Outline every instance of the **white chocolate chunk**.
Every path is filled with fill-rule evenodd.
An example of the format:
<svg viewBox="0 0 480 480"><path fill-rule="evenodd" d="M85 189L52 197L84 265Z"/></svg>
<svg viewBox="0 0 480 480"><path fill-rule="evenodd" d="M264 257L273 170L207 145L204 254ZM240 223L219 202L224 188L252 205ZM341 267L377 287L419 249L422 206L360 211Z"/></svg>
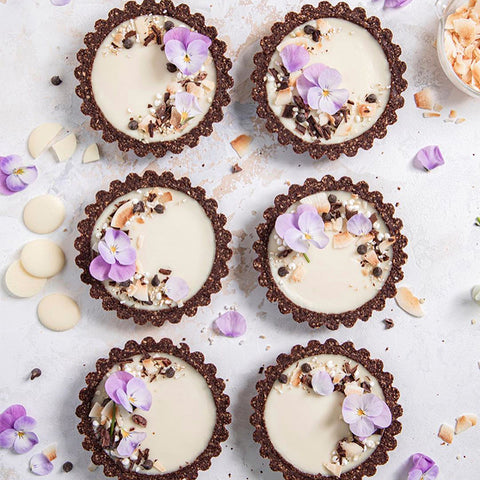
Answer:
<svg viewBox="0 0 480 480"><path fill-rule="evenodd" d="M42 234L50 233L58 229L65 219L65 207L63 203L58 197L49 194L36 197L29 201L25 207L23 213L23 220L26 227L31 231L35 233Z"/></svg>
<svg viewBox="0 0 480 480"><path fill-rule="evenodd" d="M64 162L71 158L75 152L77 146L77 142L75 134L71 133L52 146L55 153L59 162Z"/></svg>
<svg viewBox="0 0 480 480"><path fill-rule="evenodd" d="M95 162L99 160L100 160L100 156L98 147L99 146L95 143L89 146L84 152L82 162L85 164Z"/></svg>
<svg viewBox="0 0 480 480"><path fill-rule="evenodd" d="M80 319L80 311L76 302L71 298L65 295L59 294L53 294L43 298L38 306L37 312L39 320L45 327L51 330L60 332L68 330L74 327Z"/></svg>
<svg viewBox="0 0 480 480"><path fill-rule="evenodd" d="M63 250L55 243L47 239L39 239L28 243L22 248L20 259L23 266L27 273L36 277L45 278L49 278L59 273L63 268L65 264L65 256Z"/></svg>
<svg viewBox="0 0 480 480"><path fill-rule="evenodd" d="M37 158L44 151L45 151L63 129L62 125L55 123L46 123L41 125L34 129L30 135L28 142L28 149L30 153L33 158Z"/></svg>
<svg viewBox="0 0 480 480"><path fill-rule="evenodd" d="M7 270L5 276L5 284L10 293L18 297L24 298L31 297L39 293L45 286L47 279L34 277L27 273L18 259L10 265L10 266Z"/></svg>

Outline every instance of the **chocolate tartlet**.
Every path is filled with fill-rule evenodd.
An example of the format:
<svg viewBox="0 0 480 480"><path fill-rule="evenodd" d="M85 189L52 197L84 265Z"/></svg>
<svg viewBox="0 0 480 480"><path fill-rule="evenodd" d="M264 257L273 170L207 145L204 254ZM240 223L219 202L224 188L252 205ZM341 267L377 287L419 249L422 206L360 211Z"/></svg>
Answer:
<svg viewBox="0 0 480 480"><path fill-rule="evenodd" d="M367 321L375 310L383 310L386 298L393 298L396 293L395 284L403 278L402 266L408 257L403 250L407 243L406 237L401 234L402 221L394 217L394 205L384 203L380 192L370 192L365 181L354 184L350 178L344 177L337 181L331 176L326 176L319 180L308 178L302 186L292 184L287 195L280 195L275 198L274 206L263 213L266 222L257 227L258 240L253 247L258 256L254 261L254 268L260 272L259 284L267 288L267 299L271 302L277 302L280 312L284 314L292 313L295 321L308 323L313 328L324 326L330 329L336 329L342 324L351 328L358 319Z"/></svg>
<svg viewBox="0 0 480 480"><path fill-rule="evenodd" d="M228 247L232 235L225 229L226 217L222 214L217 213L217 202L206 197L204 189L200 187L192 187L189 178L176 179L169 171L160 175L148 170L142 177L130 173L124 182L116 181L112 182L108 191L101 191L96 194L96 202L85 207L87 217L78 224L80 235L75 242L75 248L80 252L75 261L83 271L80 279L90 287L90 295L94 298L101 298L104 310L116 310L118 317L124 319L132 318L138 325L150 322L157 327L168 321L177 324L183 315L194 316L199 306L210 304L210 296L221 290L221 279L228 274L227 262L233 254Z"/></svg>
<svg viewBox="0 0 480 480"><path fill-rule="evenodd" d="M148 336L139 344L134 341L128 341L123 349L113 348L108 357L96 361L96 371L89 373L86 378L87 386L81 390L79 397L82 402L75 411L80 420L78 431L85 436L83 447L92 453L92 462L96 465L103 465L105 476L131 480L150 477L166 480L196 479L200 470L208 470L212 458L221 454L221 445L228 437L227 425L231 423L231 416L227 410L230 403L229 397L224 393L225 381L216 377L216 367L212 364L205 364L202 352L191 352L187 344L174 345L171 340L165 338L157 342Z"/></svg>
<svg viewBox="0 0 480 480"><path fill-rule="evenodd" d="M257 114L266 120L267 131L278 134L278 142L283 145L292 144L296 153L308 152L315 159L325 156L334 161L343 153L348 156L354 156L360 148L369 149L376 138L383 138L387 132L387 126L397 121L396 110L403 106L404 100L401 94L408 87L403 75L407 67L399 58L401 51L400 47L392 43L392 31L382 28L379 18L366 16L365 10L361 8L350 9L347 3L341 2L335 6L325 1L316 6L304 5L299 13L289 12L282 23L278 22L272 26L272 35L261 39L262 52L255 54L254 61L256 68L251 77L254 83L253 98L258 103Z"/></svg>
<svg viewBox="0 0 480 480"><path fill-rule="evenodd" d="M373 476L378 466L388 462L388 452L394 449L397 443L394 437L402 431L399 419L404 411L398 403L399 391L392 386L393 376L383 371L383 362L372 358L366 349L356 350L351 342L341 344L331 338L323 344L317 341L310 341L306 347L297 344L289 354L278 355L276 364L265 369L265 378L257 383L257 395L251 402L254 412L250 420L255 429L254 440L260 444L261 457L268 459L272 470L281 472L286 480L305 479L320 480L335 477L345 480L359 480L365 476ZM365 435L359 436L357 431L363 429L357 423L357 417L366 424ZM357 404L363 406L365 411L352 410Z"/></svg>
<svg viewBox="0 0 480 480"><path fill-rule="evenodd" d="M151 153L157 157L163 157L167 152L180 153L185 146L196 147L201 136L209 136L213 130L213 123L219 122L223 117L222 108L231 102L227 90L233 86L233 80L229 74L232 64L225 56L226 44L217 39L217 30L211 26L206 26L204 17L198 13L192 14L186 4L176 6L169 0L145 0L140 4L130 0L122 10L116 8L110 11L106 20L98 20L95 24L95 31L86 34L84 42L87 48L79 51L77 55L80 64L75 70L75 76L80 82L75 91L83 101L81 109L84 114L91 117L91 128L102 131L104 140L110 143L117 142L122 151L134 150L135 154L141 157Z"/></svg>

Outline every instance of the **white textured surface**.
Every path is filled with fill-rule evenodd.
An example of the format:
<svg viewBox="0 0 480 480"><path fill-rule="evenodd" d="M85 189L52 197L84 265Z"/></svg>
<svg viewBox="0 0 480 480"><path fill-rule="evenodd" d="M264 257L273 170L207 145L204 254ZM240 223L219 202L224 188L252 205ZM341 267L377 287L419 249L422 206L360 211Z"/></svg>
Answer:
<svg viewBox="0 0 480 480"><path fill-rule="evenodd" d="M478 104L453 89L441 71L432 45L437 26L432 0L416 0L403 10L384 12L379 5L363 0L370 14L380 14L384 25L394 29L394 39L403 46L410 86L398 121L372 150L331 163L293 154L292 149L279 146L256 117L254 106L249 98L252 57L271 24L306 1L243 0L233 1L190 0L192 8L204 14L228 43L236 84L224 121L194 150L188 150L176 157L138 159L102 142L99 134L90 130L74 93L75 52L81 47L84 33L91 30L95 20L120 3L113 0L73 0L69 7L54 7L46 0L10 1L0 6L2 103L0 124L1 154L18 153L29 159L25 142L31 129L46 121L58 121L77 133L80 147L71 161L58 165L50 151L35 161L41 173L37 182L24 192L1 200L0 259L3 273L25 243L38 237L25 229L21 220L23 204L36 195L52 192L64 198L68 214L63 228L49 236L64 247L69 263L60 276L49 281L44 293L63 292L75 297L82 310L82 319L74 330L63 333L49 332L36 319L36 307L42 295L26 300L10 298L2 287L0 294L3 369L0 378L0 410L17 401L25 404L30 414L37 418L41 443L32 453L56 441L59 455L52 478L65 478L60 466L68 459L74 463L71 480L104 478L100 470L88 473L89 456L81 447L74 411L85 374L93 369L95 360L130 338L169 336L177 342L185 338L192 348L203 351L227 381L234 421L223 453L199 479L253 479L280 480L281 476L268 470L251 438L250 405L259 366L273 363L276 356L296 344L333 337L341 341L352 340L384 360L386 369L395 375L405 413L398 447L374 478L399 480L405 478L408 455L421 450L438 460L444 478L477 479L480 426L459 436L452 446L442 446L436 435L440 423L454 421L455 416L478 409L480 322L472 326L471 319L480 317L480 310L470 299L470 287L480 279L478 266L480 230L472 226L479 207L478 181L480 170L478 155ZM308 176L320 177L327 173L367 180L372 188L381 190L388 201L401 203L396 211L405 223L404 233L410 238L405 284L425 300L426 317L417 320L398 310L393 300L367 323L334 332L316 331L295 323L265 300L265 291L257 286L251 247L261 215L276 194L286 191L285 181L302 182ZM224 289L197 317L161 329L138 327L101 310L99 302L90 298L74 263L73 239L85 205L93 200L95 192L131 171L140 173L147 168L170 169L178 176L185 174L219 200L221 211L228 215L235 253ZM439 102L468 119L463 125L446 124L437 119L424 119L413 103L413 94L428 83L437 87ZM237 305L248 320L248 331L243 341L215 337L210 330L212 320L227 306ZM438 142L446 158L446 165L428 174L412 168L411 159L420 147ZM29 456L0 451L0 480L28 479L27 466ZM228 143L240 133L249 133L255 138L250 154L240 161L244 172L231 176L230 167L239 160ZM82 150L95 140L101 145L102 161L88 165L81 164ZM26 380L31 369L40 367L44 374L34 381ZM57 73L64 79L63 85L53 88L48 79ZM385 332L382 321L387 316L395 320L395 328Z"/></svg>

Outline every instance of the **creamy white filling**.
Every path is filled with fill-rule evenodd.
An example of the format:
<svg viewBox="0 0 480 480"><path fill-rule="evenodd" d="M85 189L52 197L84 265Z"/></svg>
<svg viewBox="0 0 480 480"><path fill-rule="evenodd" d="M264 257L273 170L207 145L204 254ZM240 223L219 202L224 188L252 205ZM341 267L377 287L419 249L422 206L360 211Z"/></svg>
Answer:
<svg viewBox="0 0 480 480"><path fill-rule="evenodd" d="M108 35L98 49L93 66L91 80L95 101L108 121L118 130L132 137L148 143L176 139L193 129L202 120L209 109L215 95L216 81L216 70L210 53L200 71L207 74L206 82L202 82L201 93L197 101L203 114L194 116L182 129L168 129L163 132L156 131L152 139L149 133L141 128L132 131L128 126L132 118L142 125L143 120L155 117L155 109L163 103L164 95L167 91L172 92L171 99L175 98L175 91L186 91L180 84L183 80L193 80L197 74L186 76L178 72L169 72L166 66L168 62L165 53L154 39L145 47L144 42L150 31L149 26L154 25L164 33L163 26L166 21L172 21L176 27L189 27L182 22L168 16L148 15L124 22ZM126 33L134 29L138 34L130 38L134 41L133 47L129 49L124 48L122 41ZM112 43L119 46L119 48L112 47Z"/></svg>
<svg viewBox="0 0 480 480"><path fill-rule="evenodd" d="M310 60L307 66L320 63L339 71L342 77L342 83L338 88L348 89L350 95L349 100L355 103L349 106L351 112L347 123L342 122L330 140L318 139L307 131L303 136L296 128L295 118L282 118L284 106L276 104L277 94L277 86L271 74L267 74L266 83L269 105L285 127L307 142L319 141L328 144L341 143L356 137L368 130L373 126L384 111L390 95L391 74L388 61L382 48L373 36L365 29L351 22L337 18L310 21L298 27L280 43L272 57L269 68L275 68L281 72L280 66L282 62L279 52L288 44L304 45L310 51ZM319 43L314 42L311 36L302 34L306 24L318 29L323 33ZM314 116L320 124L326 123L327 117L314 110ZM367 105L374 111L370 116L362 115L362 105ZM376 95L377 101L372 104L366 103L366 97L372 94ZM297 89L292 86L292 93L298 95Z"/></svg>
<svg viewBox="0 0 480 480"><path fill-rule="evenodd" d="M284 373L290 379L286 385L276 381L267 399L264 416L269 437L274 447L284 459L291 463L298 469L309 474L321 474L327 476L333 476L331 471L326 468L325 464L335 463L335 453L339 441L345 438L353 439L348 426L342 418L342 404L345 398L343 393L335 392L327 396L318 395L310 388L303 385L294 386L291 382L299 370L299 366L304 363L309 363L312 368L311 375L321 370L340 373L345 362L350 362L351 367L355 367L357 363L341 355L329 355L325 354L307 358L290 366ZM342 465L342 473L350 470L362 463L371 455L378 445L381 436L375 434L365 440L363 451ZM383 391L376 380L362 365L358 364L355 384L359 385L365 380L369 385L372 393L384 400Z"/></svg>
<svg viewBox="0 0 480 480"><path fill-rule="evenodd" d="M310 244L307 254L309 263L302 254L293 252L284 258L278 256L286 247L273 229L269 241L269 263L274 280L283 293L298 306L320 313L335 314L346 312L358 308L376 296L383 286L391 269L392 247L385 248L385 253L390 259L379 264L383 274L378 278L373 275L373 269L357 251L358 246L365 243L365 238L355 237L351 243L342 248L335 248L334 237L339 231L325 231L330 240L325 248L319 249ZM339 202L368 217L377 214L377 221L372 225L379 233L382 239L391 237L386 224L372 205L360 198L355 198L347 191L326 192L327 197L330 193L335 194ZM279 276L280 266L288 269L287 276ZM287 209L291 213L297 209L299 202ZM308 203L314 196L304 198L302 202ZM342 223L342 231L346 231L346 219Z"/></svg>

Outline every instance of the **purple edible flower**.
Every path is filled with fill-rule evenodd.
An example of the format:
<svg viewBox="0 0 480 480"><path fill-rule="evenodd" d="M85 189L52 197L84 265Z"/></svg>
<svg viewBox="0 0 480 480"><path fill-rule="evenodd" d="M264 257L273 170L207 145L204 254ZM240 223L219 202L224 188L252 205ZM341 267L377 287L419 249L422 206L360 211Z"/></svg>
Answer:
<svg viewBox="0 0 480 480"><path fill-rule="evenodd" d="M31 431L36 425L35 419L26 415L26 409L21 405L12 405L5 410L0 416L0 448L5 448L9 449L13 447L14 451L19 454L24 454L31 450L38 442L38 436Z"/></svg>
<svg viewBox="0 0 480 480"><path fill-rule="evenodd" d="M192 75L199 71L208 56L208 49L212 43L210 38L184 27L177 27L168 31L164 37L165 49L165 53L169 62L173 63L184 75Z"/></svg>
<svg viewBox="0 0 480 480"><path fill-rule="evenodd" d="M354 235L359 236L365 235L371 232L372 228L372 224L371 220L361 213L359 213L352 216L347 222L347 231Z"/></svg>
<svg viewBox="0 0 480 480"><path fill-rule="evenodd" d="M318 395L327 396L333 393L334 389L334 385L332 380L329 374L325 371L319 371L314 374L311 381L314 392L318 394Z"/></svg>
<svg viewBox="0 0 480 480"><path fill-rule="evenodd" d="M98 280L102 281L110 279L116 282L123 282L130 279L135 273L136 269L136 251L131 245L131 241L127 234L122 231L111 228L108 228L103 239L98 244L99 255L91 262L89 270L91 275Z"/></svg>
<svg viewBox="0 0 480 480"><path fill-rule="evenodd" d="M409 472L408 476L408 480L435 480L439 473L439 468L431 458L425 455L420 453L415 453L411 458L413 465Z"/></svg>
<svg viewBox="0 0 480 480"><path fill-rule="evenodd" d="M238 337L244 335L247 329L246 321L244 317L239 312L235 311L228 311L219 316L214 322L214 326L222 335L233 338Z"/></svg>
<svg viewBox="0 0 480 480"><path fill-rule="evenodd" d="M351 432L359 437L368 437L374 433L377 429L387 428L391 424L392 418L391 412L387 404L374 394L369 393L364 395L354 394L348 395L345 399L342 406L342 413L344 421L349 425Z"/></svg>
<svg viewBox="0 0 480 480"><path fill-rule="evenodd" d="M165 285L165 292L168 297L175 302L179 302L187 296L189 292L189 287L186 281L179 277L170 277L167 281Z"/></svg>
<svg viewBox="0 0 480 480"><path fill-rule="evenodd" d="M384 8L399 8L408 5L413 0L385 0L384 3Z"/></svg>
<svg viewBox="0 0 480 480"><path fill-rule="evenodd" d="M40 476L44 476L50 474L55 466L53 464L45 454L40 453L33 456L30 460L30 468L31 472L35 474Z"/></svg>
<svg viewBox="0 0 480 480"><path fill-rule="evenodd" d="M38 178L38 169L34 166L24 166L21 157L17 155L11 155L4 157L0 157L0 192L4 195L10 195L23 190L30 184Z"/></svg>
<svg viewBox="0 0 480 480"><path fill-rule="evenodd" d="M277 219L275 225L275 229L280 238L284 240L288 247L297 252L307 254L310 244L320 249L325 248L328 243L329 239L324 230L324 222L313 205L305 204L298 207L295 213L282 214Z"/></svg>
<svg viewBox="0 0 480 480"><path fill-rule="evenodd" d="M105 384L105 389L108 395L116 404L121 405L129 412L133 412L133 407L139 408L147 412L151 408L152 400L152 396L145 383L142 379L135 377L129 373L124 371L117 371L109 376Z"/></svg>
<svg viewBox="0 0 480 480"><path fill-rule="evenodd" d="M198 103L197 98L193 94L186 92L178 92L175 96L175 108L180 115L180 125L183 125L196 115L200 115L203 113Z"/></svg>
<svg viewBox="0 0 480 480"><path fill-rule="evenodd" d="M297 45L293 44L289 44L284 47L280 53L280 56L285 67L290 73L298 71L302 69L306 65L307 65L310 59L310 55L306 49L302 46Z"/></svg>
<svg viewBox="0 0 480 480"><path fill-rule="evenodd" d="M50 0L53 5L56 6L64 6L70 3L71 0Z"/></svg>
<svg viewBox="0 0 480 480"><path fill-rule="evenodd" d="M439 147L434 145L433 145L422 148L417 154L414 159L414 164L419 168L423 169L427 172L445 163L444 159Z"/></svg>
<svg viewBox="0 0 480 480"><path fill-rule="evenodd" d="M119 456L124 457L130 457L137 448L146 437L146 433L142 432L133 431L129 431L121 429L122 438L117 448L117 452Z"/></svg>
<svg viewBox="0 0 480 480"><path fill-rule="evenodd" d="M318 62L306 68L298 79L296 85L299 93L303 100L307 104L313 109L333 115L346 103L349 97L349 90L336 88L341 84L342 80L341 74L336 70Z"/></svg>

